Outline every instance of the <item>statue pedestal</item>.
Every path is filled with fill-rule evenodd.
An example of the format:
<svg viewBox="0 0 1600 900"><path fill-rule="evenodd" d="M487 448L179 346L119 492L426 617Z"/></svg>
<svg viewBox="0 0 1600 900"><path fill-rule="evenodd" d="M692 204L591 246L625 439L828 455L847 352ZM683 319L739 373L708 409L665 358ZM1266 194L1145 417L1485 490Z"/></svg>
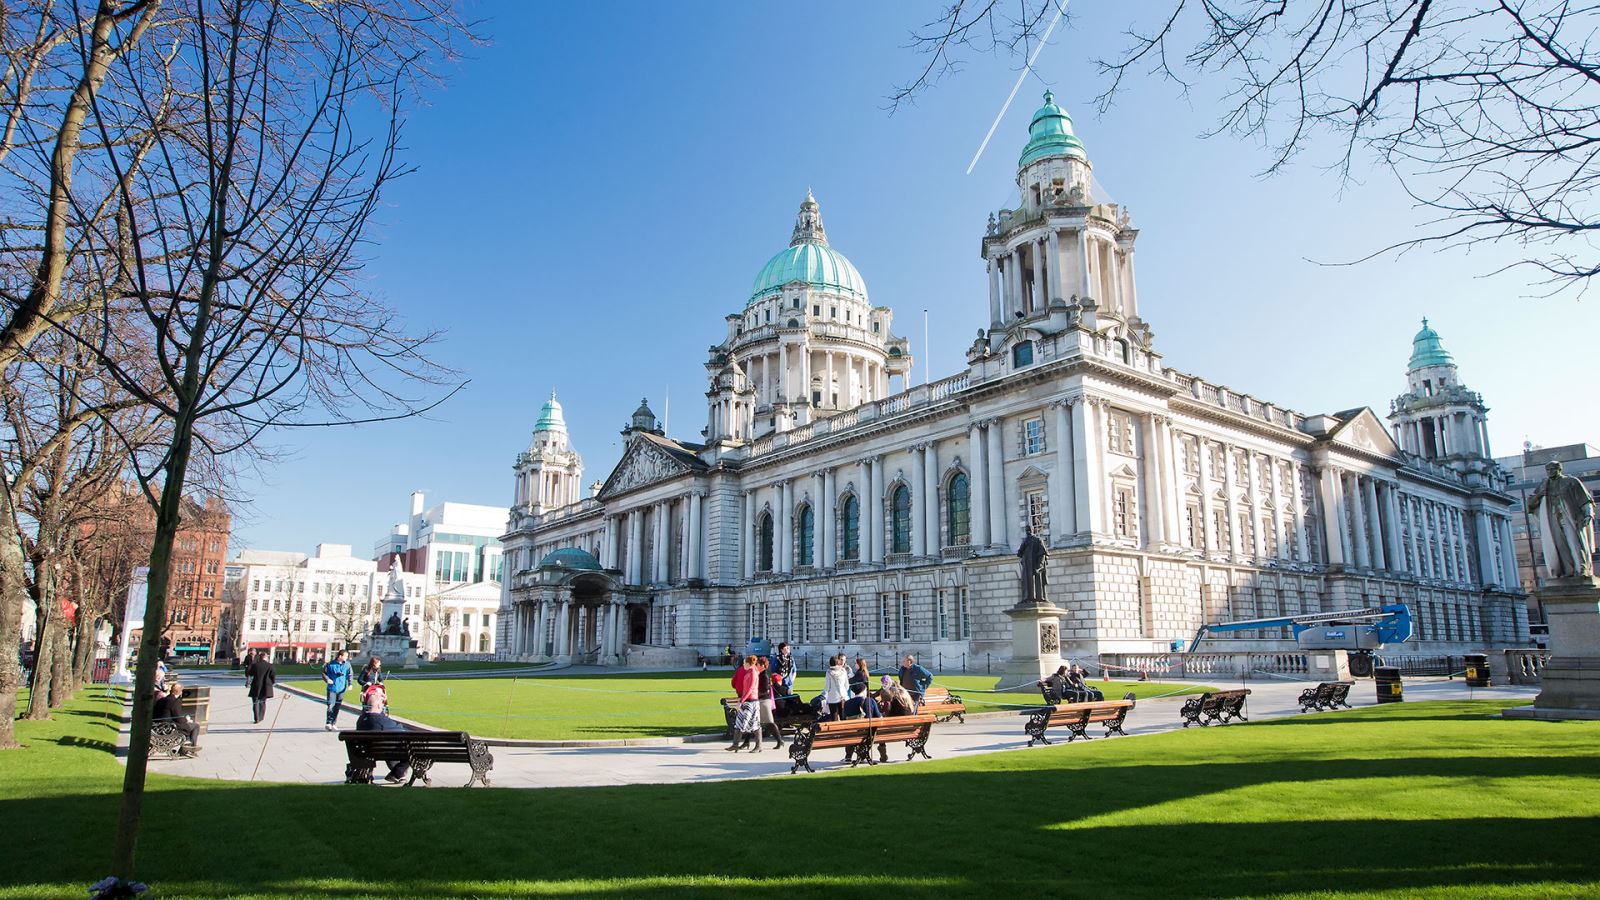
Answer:
<svg viewBox="0 0 1600 900"><path fill-rule="evenodd" d="M1551 658L1542 671L1540 693L1531 706L1506 709L1503 714L1508 717L1550 719L1600 719L1600 582L1590 576L1544 579L1536 593L1548 617Z"/></svg>
<svg viewBox="0 0 1600 900"><path fill-rule="evenodd" d="M406 635L377 634L379 635L367 635L359 651L361 655L380 657L386 669L419 669L418 656L411 637Z"/></svg>
<svg viewBox="0 0 1600 900"><path fill-rule="evenodd" d="M1036 682L1053 673L1062 665L1060 631L1060 619L1068 612L1047 602L1027 601L1005 611L1012 621L1012 655L1001 677L1001 686L1007 691L1021 693L1038 693Z"/></svg>

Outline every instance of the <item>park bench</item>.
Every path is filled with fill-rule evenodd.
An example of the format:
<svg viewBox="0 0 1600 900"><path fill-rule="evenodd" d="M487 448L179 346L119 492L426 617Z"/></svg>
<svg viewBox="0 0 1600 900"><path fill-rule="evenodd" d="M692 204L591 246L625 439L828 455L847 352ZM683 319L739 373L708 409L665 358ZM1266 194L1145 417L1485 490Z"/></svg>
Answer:
<svg viewBox="0 0 1600 900"><path fill-rule="evenodd" d="M774 719L779 729L795 732L816 720L816 716L809 706L805 706L802 712L784 712L781 707L774 710ZM727 738L734 740L734 724L740 701L735 697L727 697L720 700L724 712Z"/></svg>
<svg viewBox="0 0 1600 900"><path fill-rule="evenodd" d="M1029 737L1028 747L1038 743L1050 744L1045 732L1052 727L1066 727L1069 732L1068 743L1078 738L1090 739L1086 732L1089 725L1100 724L1105 728L1104 737L1115 734L1126 735L1123 727L1127 714L1136 706L1135 694L1130 691L1124 699L1081 702L1023 710L1020 714L1030 717L1023 729Z"/></svg>
<svg viewBox="0 0 1600 900"><path fill-rule="evenodd" d="M411 777L406 786L414 784L419 778L430 787L429 771L434 764L442 762L468 764L473 772L465 787L470 787L476 782L489 786L488 774L493 764L493 758L484 742L472 739L466 732L409 730L405 731L341 731L338 738L346 744L349 763L346 770L346 784L371 783L377 762L391 763L406 762L411 766Z"/></svg>
<svg viewBox="0 0 1600 900"><path fill-rule="evenodd" d="M926 690L918 707L919 714L929 714L935 716L941 722L949 722L952 718L964 722L965 705L961 698L942 687L931 687Z"/></svg>
<svg viewBox="0 0 1600 900"><path fill-rule="evenodd" d="M791 775L803 767L809 772L814 771L809 762L809 756L814 750L846 747L846 759L853 767L863 762L876 765L869 755L874 745L882 747L892 743L904 743L909 748L908 761L919 754L930 759L925 747L936 717L930 714L906 716L817 721L799 731L790 746L789 753L792 760Z"/></svg>
<svg viewBox="0 0 1600 900"><path fill-rule="evenodd" d="M161 756L171 759L178 758L185 741L185 736L171 720L156 720L151 723L149 747L146 758L154 758Z"/></svg>
<svg viewBox="0 0 1600 900"><path fill-rule="evenodd" d="M1243 711L1247 696L1252 692L1248 688L1235 690L1208 692L1192 697L1185 701L1180 711L1184 720L1183 727L1187 728L1191 723L1206 726L1215 722L1226 724L1232 719L1248 720Z"/></svg>
<svg viewBox="0 0 1600 900"><path fill-rule="evenodd" d="M1299 701L1302 712L1308 712L1314 710L1331 710L1342 706L1347 709L1351 708L1347 701L1349 691L1352 686L1351 682L1332 682L1320 684L1313 688L1307 688L1300 694Z"/></svg>

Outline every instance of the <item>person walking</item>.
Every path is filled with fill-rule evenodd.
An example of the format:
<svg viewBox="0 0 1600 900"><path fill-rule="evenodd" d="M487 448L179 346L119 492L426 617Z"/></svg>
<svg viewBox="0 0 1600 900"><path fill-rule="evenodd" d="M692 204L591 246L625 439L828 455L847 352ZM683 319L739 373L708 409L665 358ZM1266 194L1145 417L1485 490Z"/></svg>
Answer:
<svg viewBox="0 0 1600 900"><path fill-rule="evenodd" d="M775 740L775 749L781 749L783 745L781 731L775 719L775 699L776 691L781 689L781 683L770 671L769 660L765 657L760 657L757 662L757 670L759 717L760 727L756 742L756 751L761 750L767 727L770 726Z"/></svg>
<svg viewBox="0 0 1600 900"><path fill-rule="evenodd" d="M275 668L269 655L263 652L246 672L247 684L247 693L252 702L253 720L255 724L260 724L264 719L268 700L274 696L273 687L276 680Z"/></svg>
<svg viewBox="0 0 1600 900"><path fill-rule="evenodd" d="M796 667L789 643L785 641L780 643L772 664L772 670L782 683L782 694L786 696L794 693L793 689Z"/></svg>
<svg viewBox="0 0 1600 900"><path fill-rule="evenodd" d="M925 691L932 682L932 673L924 667L917 663L914 654L907 654L904 658L899 674L900 683L912 697L915 708L919 708Z"/></svg>
<svg viewBox="0 0 1600 900"><path fill-rule="evenodd" d="M741 664L735 668L731 682L738 701L738 708L735 716L733 740L727 750L736 752L754 744L754 749L759 750L757 735L760 725L758 674L754 656L746 656Z"/></svg>
<svg viewBox="0 0 1600 900"><path fill-rule="evenodd" d="M825 673L825 686L823 701L830 718L836 721L841 720L844 701L850 697L849 683L850 674L844 663L845 657L841 654L829 657L829 666Z"/></svg>
<svg viewBox="0 0 1600 900"><path fill-rule="evenodd" d="M326 689L327 710L325 730L332 731L336 729L336 722L342 701L343 695L348 688L354 674L347 660L347 651L339 650L332 661L325 666L322 673Z"/></svg>

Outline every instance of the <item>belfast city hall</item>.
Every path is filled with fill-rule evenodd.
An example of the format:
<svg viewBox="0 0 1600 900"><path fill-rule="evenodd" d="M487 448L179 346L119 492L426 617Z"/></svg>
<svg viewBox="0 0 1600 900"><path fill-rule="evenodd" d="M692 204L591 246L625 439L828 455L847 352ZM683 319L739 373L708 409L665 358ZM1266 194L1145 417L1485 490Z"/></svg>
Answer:
<svg viewBox="0 0 1600 900"><path fill-rule="evenodd" d="M800 652L899 653L1002 660L1012 651L1008 609L1020 597L1016 549L1029 529L1048 545L1048 598L1059 608L1062 655L1162 653L1203 624L1405 602L1414 614L1416 652L1443 653L1525 643L1528 624L1511 545L1510 496L1489 452L1484 399L1465 385L1439 334L1424 321L1405 362L1403 334L1395 342L1397 396L1384 414L1363 406L1311 414L1167 366L1141 308L1134 266L1137 232L1127 210L1096 195L1089 156L1069 117L1046 93L1017 162L1015 206L992 215L980 239L988 286L987 315L959 373L911 387L912 345L894 331L893 309L873 303L861 272L829 242L818 203L807 193L787 245L759 269L749 296L736 298L705 359L706 427L691 441L664 433L646 402L633 413L620 461L604 480L587 485L554 394L515 463L497 644L503 658L668 666L760 638L790 641ZM1218 648L1271 651L1296 647L1285 628L1230 633Z"/></svg>

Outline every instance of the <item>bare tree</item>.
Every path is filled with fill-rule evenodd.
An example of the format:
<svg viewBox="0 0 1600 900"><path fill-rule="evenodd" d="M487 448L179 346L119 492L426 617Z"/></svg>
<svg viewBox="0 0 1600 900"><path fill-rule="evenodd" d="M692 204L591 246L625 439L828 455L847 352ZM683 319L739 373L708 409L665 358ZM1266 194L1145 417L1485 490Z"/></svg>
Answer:
<svg viewBox="0 0 1600 900"><path fill-rule="evenodd" d="M1497 0L1358 2L1338 0L1172 0L1135 6L1150 22L1131 24L1125 51L1098 63L1107 81L1097 105L1109 107L1129 78L1152 73L1191 93L1209 78L1220 83L1221 110L1215 131L1257 140L1268 150L1267 173L1275 172L1330 137L1331 162L1345 178L1371 161L1389 169L1425 214L1422 237L1398 241L1377 252L1435 244L1460 247L1503 242L1520 248L1521 264L1537 270L1551 291L1584 290L1600 266L1590 235L1600 228L1600 154L1600 11L1600 4L1567 0ZM1038 39L1045 16L1065 0L1017 0L1013 4L959 2L913 33L913 45L931 60L921 74L890 97L896 107L956 68L962 53L1026 46Z"/></svg>

